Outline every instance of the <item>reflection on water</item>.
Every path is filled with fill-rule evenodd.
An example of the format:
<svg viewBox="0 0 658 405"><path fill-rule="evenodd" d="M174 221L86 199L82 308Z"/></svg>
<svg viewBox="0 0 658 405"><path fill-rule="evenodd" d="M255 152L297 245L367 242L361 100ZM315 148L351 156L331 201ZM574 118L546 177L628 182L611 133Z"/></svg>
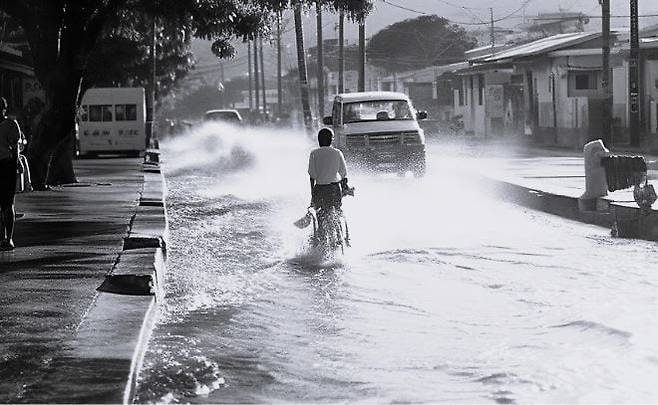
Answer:
<svg viewBox="0 0 658 405"><path fill-rule="evenodd" d="M339 262L322 263L306 249L307 233L291 226L305 211L309 198L306 161L312 143L297 133L238 129L212 124L163 144L168 183L171 242L165 299L140 378L138 402L416 402L655 402L658 398L658 348L657 294L658 276L652 269L657 264L652 243L609 239L604 229L567 221L488 198L462 175L464 168L484 161L466 157L454 158L440 146L430 147L428 177L419 179L351 173L350 182L357 187L357 198L344 200L354 245Z"/></svg>

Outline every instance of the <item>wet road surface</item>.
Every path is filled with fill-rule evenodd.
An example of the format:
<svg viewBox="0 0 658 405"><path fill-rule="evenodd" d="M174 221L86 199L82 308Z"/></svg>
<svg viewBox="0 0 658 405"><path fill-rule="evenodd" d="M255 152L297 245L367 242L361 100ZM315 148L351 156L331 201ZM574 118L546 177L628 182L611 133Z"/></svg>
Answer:
<svg viewBox="0 0 658 405"><path fill-rule="evenodd" d="M169 192L170 240L166 294L140 377L138 402L403 402L654 402L658 400L658 319L658 276L655 243L610 238L608 230L521 208L482 193L463 173L463 166L492 163L434 145L428 152L428 175L422 179L350 173L350 184L357 187L357 197L343 201L354 245L341 260L325 263L307 247L308 232L291 226L304 213L309 200L306 160L311 145L300 134L228 129L215 124L166 142L163 146Z"/></svg>

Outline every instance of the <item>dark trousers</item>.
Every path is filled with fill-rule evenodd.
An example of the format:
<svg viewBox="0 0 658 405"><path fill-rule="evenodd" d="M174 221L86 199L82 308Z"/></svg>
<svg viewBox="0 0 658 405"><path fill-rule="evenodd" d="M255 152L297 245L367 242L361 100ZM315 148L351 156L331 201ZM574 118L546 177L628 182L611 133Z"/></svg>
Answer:
<svg viewBox="0 0 658 405"><path fill-rule="evenodd" d="M0 160L0 208L6 209L13 205L16 192L17 178L17 163L15 159L10 158Z"/></svg>
<svg viewBox="0 0 658 405"><path fill-rule="evenodd" d="M333 207L340 209L342 205L342 197L341 188L339 183L330 183L332 184L322 185L316 184L313 189L312 196L312 203L315 209L325 209Z"/></svg>

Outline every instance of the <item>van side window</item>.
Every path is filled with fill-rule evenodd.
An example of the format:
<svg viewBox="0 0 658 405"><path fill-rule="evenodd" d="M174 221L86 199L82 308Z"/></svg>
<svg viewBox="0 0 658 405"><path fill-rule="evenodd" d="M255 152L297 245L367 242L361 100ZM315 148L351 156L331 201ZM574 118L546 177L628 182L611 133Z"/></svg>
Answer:
<svg viewBox="0 0 658 405"><path fill-rule="evenodd" d="M137 119L137 105L135 104L126 104L126 120L131 121L136 121Z"/></svg>
<svg viewBox="0 0 658 405"><path fill-rule="evenodd" d="M115 117L116 121L125 121L125 105L117 104L119 105L115 105Z"/></svg>
<svg viewBox="0 0 658 405"><path fill-rule="evenodd" d="M114 120L113 119L113 115L112 106L110 105L102 105L102 121L106 122Z"/></svg>
<svg viewBox="0 0 658 405"><path fill-rule="evenodd" d="M94 122L101 122L102 120L102 109L100 105L90 105L89 108L89 121Z"/></svg>
<svg viewBox="0 0 658 405"><path fill-rule="evenodd" d="M115 107L115 121L137 121L137 104L116 104Z"/></svg>

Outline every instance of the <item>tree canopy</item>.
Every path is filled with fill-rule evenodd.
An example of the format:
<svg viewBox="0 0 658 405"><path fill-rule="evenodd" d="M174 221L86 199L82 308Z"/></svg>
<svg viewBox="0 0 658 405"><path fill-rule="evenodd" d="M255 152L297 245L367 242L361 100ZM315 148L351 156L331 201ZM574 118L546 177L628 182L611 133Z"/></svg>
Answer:
<svg viewBox="0 0 658 405"><path fill-rule="evenodd" d="M429 15L406 20L390 25L373 35L367 46L368 60L374 65L396 72L412 70L434 65L441 65L463 60L464 52L476 46L476 41L470 37L466 30L442 17L435 15Z"/></svg>
<svg viewBox="0 0 658 405"><path fill-rule="evenodd" d="M145 33L137 31L133 39L130 32L121 32L121 26L135 14L147 21L155 19L157 25L166 29L212 41L212 51L219 57L230 57L235 53L230 41L235 38L250 39L258 32L266 32L276 12L294 5L313 4L312 0L0 0L0 10L8 14L23 28L34 64L35 73L45 93L44 111L29 147L28 154L33 173L33 184L36 189L45 188L47 183L75 182L70 155L73 129L77 110L82 94L83 81L92 63L101 63L119 55L106 53L111 45L127 53L121 56L129 60L144 54L143 47L131 54L127 47L132 41L142 47ZM363 18L371 9L373 0L320 0L323 6L344 9L352 19ZM170 55L174 58L186 57L173 49ZM99 42L106 40L108 49L99 49ZM65 167L50 171L52 162ZM90 62L95 51L100 58ZM113 35L113 30L118 30L119 34ZM181 64L182 59L172 63Z"/></svg>
<svg viewBox="0 0 658 405"><path fill-rule="evenodd" d="M90 87L114 87L118 86L147 87L151 78L152 63L150 53L150 45L153 36L152 19L140 13L130 12L124 14L120 20L110 26L97 42L90 55L83 81L83 90ZM172 93L178 83L195 66L190 46L191 33L184 27L178 27L171 25L156 25L156 63L157 95L158 99L165 97Z"/></svg>

